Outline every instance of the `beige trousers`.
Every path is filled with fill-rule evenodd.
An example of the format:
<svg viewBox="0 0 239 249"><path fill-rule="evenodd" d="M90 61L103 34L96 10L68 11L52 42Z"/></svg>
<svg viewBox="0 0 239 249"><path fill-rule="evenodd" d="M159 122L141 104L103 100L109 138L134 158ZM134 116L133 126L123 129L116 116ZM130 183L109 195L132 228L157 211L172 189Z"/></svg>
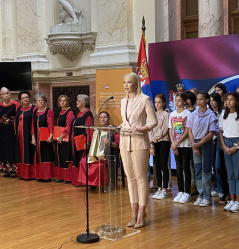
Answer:
<svg viewBox="0 0 239 249"><path fill-rule="evenodd" d="M149 149L147 149L143 150L131 151L132 152L122 150L120 151L125 173L126 173L128 185L129 194L130 198L130 203L138 203L140 207L141 206L146 206L148 201L149 195L149 183L147 179L147 174L149 155Z"/></svg>

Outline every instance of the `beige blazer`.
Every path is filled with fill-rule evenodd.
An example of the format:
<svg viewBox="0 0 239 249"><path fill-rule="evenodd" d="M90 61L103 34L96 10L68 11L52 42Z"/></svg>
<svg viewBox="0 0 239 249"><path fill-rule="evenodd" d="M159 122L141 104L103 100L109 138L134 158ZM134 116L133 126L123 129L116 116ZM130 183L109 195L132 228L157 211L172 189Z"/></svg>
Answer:
<svg viewBox="0 0 239 249"><path fill-rule="evenodd" d="M135 97L132 108L127 110L127 104L128 98L121 99L121 114L123 122L121 126L120 139L120 149L128 151L137 150L150 149L150 144L148 134L148 132L142 133L132 131L131 127L135 127L139 128L145 125L147 125L151 131L158 123L154 107L152 103L151 98L144 94L140 94Z"/></svg>

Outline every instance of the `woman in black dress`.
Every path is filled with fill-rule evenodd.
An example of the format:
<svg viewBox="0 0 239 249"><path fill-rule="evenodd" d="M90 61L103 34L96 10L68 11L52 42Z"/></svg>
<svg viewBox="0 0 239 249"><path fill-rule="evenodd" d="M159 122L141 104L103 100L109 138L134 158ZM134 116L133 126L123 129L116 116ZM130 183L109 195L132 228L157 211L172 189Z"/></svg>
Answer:
<svg viewBox="0 0 239 249"><path fill-rule="evenodd" d="M55 159L54 176L57 180L56 181L57 183L65 181L66 182L70 182L69 167L69 163L66 162L66 158L69 138L70 126L72 121L75 117L74 113L70 107L69 106L69 98L65 95L60 95L58 98L58 106L60 107L60 111L56 118L55 127L54 126L54 131L59 130L54 138L55 157L53 158Z"/></svg>
<svg viewBox="0 0 239 249"><path fill-rule="evenodd" d="M34 101L38 109L34 111L33 118L34 125L35 139L33 139L33 142L36 146L36 159L35 163L36 167L36 178L38 181L47 182L51 181L53 174L54 155L53 144L53 140L54 118L54 114L52 110L46 106L47 99L45 95L41 93L39 93L34 96Z"/></svg>
<svg viewBox="0 0 239 249"><path fill-rule="evenodd" d="M76 105L79 111L76 118L72 121L71 126L69 138L68 150L67 157L67 161L70 162L69 165L70 178L73 185L76 186L82 186L82 183L78 181L79 169L79 164L85 152L86 152L85 147L77 149L76 142L76 138L81 135L87 134L87 147L89 148L92 137L93 131L92 129L78 128L76 127L79 126L91 126L94 124L92 112L89 109L89 96L81 94L77 96L77 98Z"/></svg>
<svg viewBox="0 0 239 249"><path fill-rule="evenodd" d="M36 172L34 163L35 147L32 143L33 120L33 113L37 108L36 106L31 104L30 99L30 93L27 91L20 91L18 95L18 99L20 100L21 104L17 111L16 120L16 126L17 142L18 140L17 147L18 148L17 153L18 158L17 161L17 174L19 177L19 179L23 179L27 180L34 179Z"/></svg>
<svg viewBox="0 0 239 249"><path fill-rule="evenodd" d="M2 170L5 174L4 173L4 177L8 177L12 178L16 177L16 172L15 149L16 141L15 128L16 114L19 104L17 101L11 99L10 95L10 91L6 87L2 87L0 91L3 100L0 104L0 156L0 160L2 164Z"/></svg>

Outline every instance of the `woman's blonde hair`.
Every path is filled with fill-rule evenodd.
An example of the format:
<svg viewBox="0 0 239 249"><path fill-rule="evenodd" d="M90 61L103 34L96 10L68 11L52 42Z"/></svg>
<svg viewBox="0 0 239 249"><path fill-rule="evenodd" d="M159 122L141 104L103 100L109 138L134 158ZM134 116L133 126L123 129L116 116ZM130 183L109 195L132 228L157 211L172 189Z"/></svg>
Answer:
<svg viewBox="0 0 239 249"><path fill-rule="evenodd" d="M139 74L137 74L133 72L129 73L128 73L124 75L124 79L127 78L133 83L136 85L137 94L141 94L142 92L141 86L140 79L138 75Z"/></svg>
<svg viewBox="0 0 239 249"><path fill-rule="evenodd" d="M4 87L3 86L0 90L1 95L3 91L8 91L10 94L10 90L8 88Z"/></svg>
<svg viewBox="0 0 239 249"><path fill-rule="evenodd" d="M68 108L70 104L70 101L68 97L69 96L64 95L60 95L58 98L58 107L60 107L60 102L63 97L67 98L66 99L67 105Z"/></svg>

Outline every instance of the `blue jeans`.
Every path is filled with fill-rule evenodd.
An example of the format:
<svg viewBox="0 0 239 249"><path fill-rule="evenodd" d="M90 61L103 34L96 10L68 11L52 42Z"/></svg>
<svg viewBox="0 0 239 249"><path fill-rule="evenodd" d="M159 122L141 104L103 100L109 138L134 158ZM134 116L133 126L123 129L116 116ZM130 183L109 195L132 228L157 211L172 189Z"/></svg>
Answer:
<svg viewBox="0 0 239 249"><path fill-rule="evenodd" d="M230 194L237 194L235 195L239 196L239 150L236 151L236 152L231 155L228 155L224 152L226 166L228 178L229 190ZM234 146L234 143L238 143L239 142L239 138L225 138L224 136L224 141L226 146L230 148Z"/></svg>
<svg viewBox="0 0 239 249"><path fill-rule="evenodd" d="M222 149L218 148L217 147L216 156L216 167L217 183L217 192L220 193L224 194L224 196L227 196L229 192L229 190L227 178L227 172L225 163L224 152Z"/></svg>
<svg viewBox="0 0 239 249"><path fill-rule="evenodd" d="M197 189L199 193L198 197L202 199L211 200L211 194L212 174L212 169L211 165L212 155L212 151L213 141L211 140L199 147L200 152L200 156L195 155L193 150L194 165L195 169L195 177L196 181ZM200 141L201 140L195 140L196 143Z"/></svg>
<svg viewBox="0 0 239 249"><path fill-rule="evenodd" d="M219 193L223 192L222 191L222 187L219 185L218 187L218 182L220 185L220 181L218 181L217 176L217 171L216 169L218 165L216 165L217 163L217 145L218 141L217 137L214 141L213 139L212 155L212 167L214 174L214 185L213 190Z"/></svg>

